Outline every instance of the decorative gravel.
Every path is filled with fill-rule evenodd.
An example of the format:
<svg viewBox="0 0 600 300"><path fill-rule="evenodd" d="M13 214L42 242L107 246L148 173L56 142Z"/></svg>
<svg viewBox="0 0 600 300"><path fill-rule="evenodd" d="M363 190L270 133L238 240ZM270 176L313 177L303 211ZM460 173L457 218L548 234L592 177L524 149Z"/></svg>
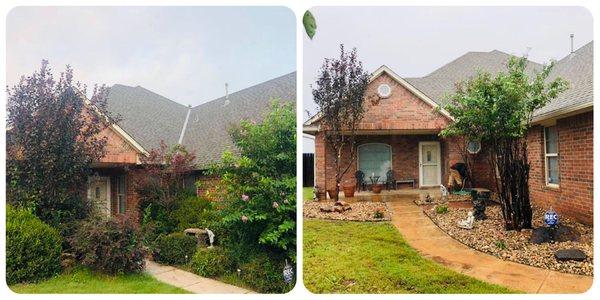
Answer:
<svg viewBox="0 0 600 300"><path fill-rule="evenodd" d="M361 202L349 203L351 209L343 212L322 212L320 208L327 208L333 206L334 202L332 201L305 201L303 207L303 216L306 218L311 218L331 220L358 221L391 221L391 212L384 202ZM375 218L375 214L378 210L383 213L383 218Z"/></svg>
<svg viewBox="0 0 600 300"><path fill-rule="evenodd" d="M427 205L440 204L448 202L455 202L468 201L472 200L470 195L448 194L445 199L442 199L441 196L431 196L432 200L432 202L427 202L425 201L426 197L422 195L418 198L414 200L415 204L420 206L423 205Z"/></svg>
<svg viewBox="0 0 600 300"><path fill-rule="evenodd" d="M475 222L474 228L470 230L462 229L457 226L457 222L466 218L467 214L470 209L457 207L449 207L448 212L443 214L437 214L434 207L423 210L440 228L455 239L466 245L475 249L495 256L505 260L567 273L593 276L593 234L592 227L575 222L563 217L560 218L561 224L572 227L581 235L578 241L533 244L529 241L532 230L512 231L505 231L500 206L488 206L485 213L489 219ZM555 259L554 254L556 250L575 248L583 251L589 257L581 262L574 261L560 262ZM544 209L533 207L533 228L544 226L543 221Z"/></svg>

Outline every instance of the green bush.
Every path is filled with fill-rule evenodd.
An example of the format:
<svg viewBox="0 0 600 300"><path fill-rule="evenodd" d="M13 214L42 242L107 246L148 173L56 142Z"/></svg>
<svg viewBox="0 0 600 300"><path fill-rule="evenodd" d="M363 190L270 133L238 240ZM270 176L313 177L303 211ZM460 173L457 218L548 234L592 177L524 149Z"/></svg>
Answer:
<svg viewBox="0 0 600 300"><path fill-rule="evenodd" d="M295 283L285 283L283 276L283 270L286 262L261 253L261 255L253 257L247 262L240 264L241 276L243 281L257 291L261 293L286 293L292 289Z"/></svg>
<svg viewBox="0 0 600 300"><path fill-rule="evenodd" d="M438 205L440 206L436 206L435 210L437 214L444 214L448 212L448 206L446 205Z"/></svg>
<svg viewBox="0 0 600 300"><path fill-rule="evenodd" d="M195 195L191 195L181 199L178 203L178 207L171 213L171 217L177 224L178 229L182 231L188 228L209 228L218 221L219 217L218 213L215 209L213 203L203 198L198 197Z"/></svg>
<svg viewBox="0 0 600 300"><path fill-rule="evenodd" d="M215 247L211 248L199 248L195 254L191 261L191 267L194 273L206 277L215 277L223 275L231 271L233 267L228 255L225 250L219 247Z"/></svg>
<svg viewBox="0 0 600 300"><path fill-rule="evenodd" d="M97 218L90 218L79 223L79 227L71 239L70 242L77 257L83 265L105 273L114 274L134 273L141 271L145 268L144 258L146 253L143 249L142 237L134 221L124 217L114 217L109 219Z"/></svg>
<svg viewBox="0 0 600 300"><path fill-rule="evenodd" d="M195 252L197 247L197 241L196 237L187 235L178 232L167 235L160 235L155 242L153 257L155 261L162 263L176 265L185 264L191 259Z"/></svg>
<svg viewBox="0 0 600 300"><path fill-rule="evenodd" d="M6 279L8 284L24 282L33 282L50 277L59 273L61 269L60 263L61 249L61 238L57 230L44 223L30 212L22 209L16 209L7 205L6 250Z"/></svg>

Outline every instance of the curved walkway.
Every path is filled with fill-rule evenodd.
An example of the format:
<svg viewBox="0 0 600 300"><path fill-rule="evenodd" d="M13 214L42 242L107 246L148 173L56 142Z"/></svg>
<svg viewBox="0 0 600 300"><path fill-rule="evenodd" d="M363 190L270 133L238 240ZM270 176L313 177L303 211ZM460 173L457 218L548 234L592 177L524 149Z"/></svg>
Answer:
<svg viewBox="0 0 600 300"><path fill-rule="evenodd" d="M146 260L146 271L155 278L160 281L183 289L193 293L202 294L246 294L253 293L255 292L208 278L202 277L192 273L170 266L162 265L152 261Z"/></svg>
<svg viewBox="0 0 600 300"><path fill-rule="evenodd" d="M392 212L392 223L401 233L407 242L424 256L437 262L451 269L478 279L528 293L582 293L588 290L592 284L592 277L572 274L567 274L506 261L470 248L452 238L439 228L425 215L420 207L413 203L414 196L402 195L386 202Z"/></svg>

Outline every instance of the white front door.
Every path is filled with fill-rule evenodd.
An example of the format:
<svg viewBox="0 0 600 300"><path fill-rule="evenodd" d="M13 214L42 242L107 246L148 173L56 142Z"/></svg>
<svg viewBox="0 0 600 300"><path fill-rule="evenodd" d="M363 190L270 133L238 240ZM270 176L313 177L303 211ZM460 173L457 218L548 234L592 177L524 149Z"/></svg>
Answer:
<svg viewBox="0 0 600 300"><path fill-rule="evenodd" d="M420 187L424 187L439 186L441 183L441 167L440 142L419 142L419 173L420 177L419 179Z"/></svg>
<svg viewBox="0 0 600 300"><path fill-rule="evenodd" d="M98 209L100 213L105 215L110 216L111 211L110 182L110 177L93 176L89 178L88 187L88 198L94 205Z"/></svg>

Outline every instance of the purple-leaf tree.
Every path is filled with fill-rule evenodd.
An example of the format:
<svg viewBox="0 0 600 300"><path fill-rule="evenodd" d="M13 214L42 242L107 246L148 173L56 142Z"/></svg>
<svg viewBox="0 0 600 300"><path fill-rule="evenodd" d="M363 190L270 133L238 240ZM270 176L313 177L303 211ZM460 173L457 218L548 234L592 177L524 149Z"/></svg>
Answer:
<svg viewBox="0 0 600 300"><path fill-rule="evenodd" d="M313 98L318 107L321 118L321 126L324 131L325 140L334 154L335 174L336 185L334 199L338 201L339 188L342 178L349 169L356 157L355 134L358 125L362 120L364 112L364 97L370 78L368 72L364 70L362 62L358 60L355 47L351 52L346 52L342 43L339 58L325 59L316 82L312 87ZM343 151L348 146L350 150L349 157L342 158Z"/></svg>
<svg viewBox="0 0 600 300"><path fill-rule="evenodd" d="M56 81L46 61L42 61L40 70L21 78L20 82L11 88L7 88L8 107L7 128L7 199L10 204L31 209L39 217L46 222L55 226L86 217L91 206L86 199L85 190L88 176L91 172L92 163L102 158L105 153L106 138L99 133L116 120L106 112L106 104L108 89L104 86L95 86L91 98L86 98L86 86L73 81L73 69L69 65Z"/></svg>

